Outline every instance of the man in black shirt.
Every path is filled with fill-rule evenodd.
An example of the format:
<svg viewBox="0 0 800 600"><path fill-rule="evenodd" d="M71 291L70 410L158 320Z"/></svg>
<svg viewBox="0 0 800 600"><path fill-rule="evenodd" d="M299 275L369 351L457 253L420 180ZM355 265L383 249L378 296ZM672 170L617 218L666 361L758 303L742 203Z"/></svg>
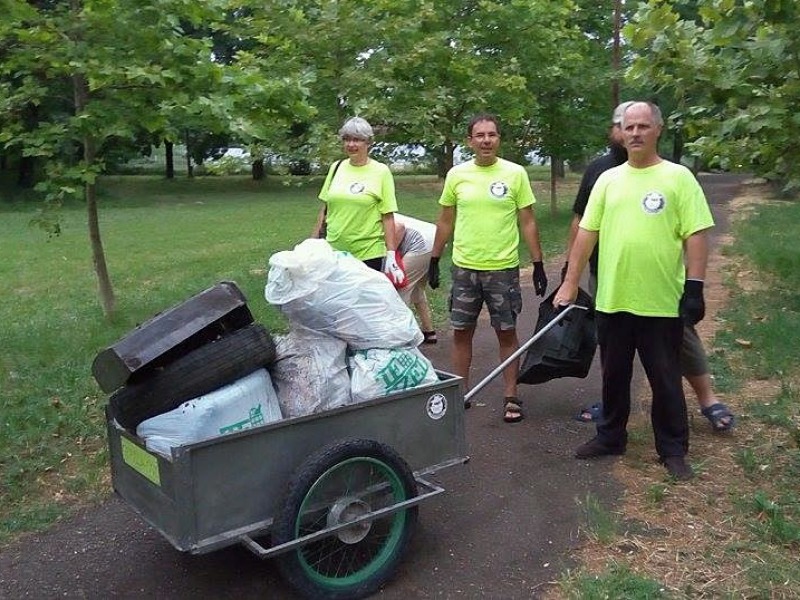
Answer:
<svg viewBox="0 0 800 600"><path fill-rule="evenodd" d="M566 255L568 257L578 231L578 226L587 205L590 194L598 178L602 173L627 161L627 152L624 147L621 127L622 117L626 108L634 102L626 102L619 105L614 111L612 118L612 125L609 132L609 152L591 162L585 169L577 195L573 205L574 216L570 225L569 235ZM598 246L596 245L590 257L589 265L590 269L588 291L591 296L595 297L597 289L597 274ZM562 271L562 280L567 268L566 262Z"/></svg>

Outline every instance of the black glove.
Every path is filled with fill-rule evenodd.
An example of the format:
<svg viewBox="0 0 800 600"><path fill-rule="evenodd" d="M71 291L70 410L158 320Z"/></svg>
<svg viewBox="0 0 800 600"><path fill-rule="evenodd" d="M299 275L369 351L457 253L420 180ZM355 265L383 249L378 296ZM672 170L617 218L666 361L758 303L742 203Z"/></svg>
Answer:
<svg viewBox="0 0 800 600"><path fill-rule="evenodd" d="M693 325L702 320L705 314L705 306L703 294L703 290L704 282L699 280L687 279L684 285L684 291L679 304L679 315L688 325Z"/></svg>
<svg viewBox="0 0 800 600"><path fill-rule="evenodd" d="M432 289L438 289L440 282L439 261L439 257L431 257L428 269L428 283Z"/></svg>
<svg viewBox="0 0 800 600"><path fill-rule="evenodd" d="M568 262L567 260L562 268L560 276L561 276L561 283L563 283L567 273L568 269Z"/></svg>
<svg viewBox="0 0 800 600"><path fill-rule="evenodd" d="M544 296L547 288L547 276L546 276L542 261L535 261L533 264L533 284L536 295L542 297Z"/></svg>

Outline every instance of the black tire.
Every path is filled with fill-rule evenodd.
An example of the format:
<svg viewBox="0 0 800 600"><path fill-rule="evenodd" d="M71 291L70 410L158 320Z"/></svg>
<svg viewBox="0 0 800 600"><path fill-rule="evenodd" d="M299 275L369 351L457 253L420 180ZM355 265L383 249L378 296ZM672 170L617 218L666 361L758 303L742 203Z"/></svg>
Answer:
<svg viewBox="0 0 800 600"><path fill-rule="evenodd" d="M414 497L418 493L414 477L406 462L390 447L372 440L350 439L341 441L312 456L298 470L290 482L285 500L273 524L272 542L277 545ZM334 600L348 600L366 597L376 592L393 574L403 556L415 529L418 511L416 505L369 521L365 521L294 549L276 558L281 574L299 593L308 598Z"/></svg>
<svg viewBox="0 0 800 600"><path fill-rule="evenodd" d="M188 353L156 371L146 380L123 387L111 396L109 402L112 415L122 427L133 430L144 420L174 409L187 400L206 394L272 363L275 359L275 348L274 341L268 331L260 324L252 324L246 327L233 331Z"/></svg>

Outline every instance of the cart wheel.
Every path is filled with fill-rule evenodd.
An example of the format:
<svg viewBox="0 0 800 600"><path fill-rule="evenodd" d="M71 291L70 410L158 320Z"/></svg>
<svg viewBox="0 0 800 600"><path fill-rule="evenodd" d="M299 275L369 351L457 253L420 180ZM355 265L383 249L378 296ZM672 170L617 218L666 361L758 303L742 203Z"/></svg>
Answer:
<svg viewBox="0 0 800 600"><path fill-rule="evenodd" d="M416 496L416 482L406 462L390 447L372 440L352 439L338 442L308 459L300 468L290 482L286 498L273 526L273 543L279 544L347 522L369 513ZM281 573L294 588L308 598L343 599L365 598L375 592L391 577L411 538L417 519L417 507L413 506L369 521L363 521L306 544L277 558Z"/></svg>

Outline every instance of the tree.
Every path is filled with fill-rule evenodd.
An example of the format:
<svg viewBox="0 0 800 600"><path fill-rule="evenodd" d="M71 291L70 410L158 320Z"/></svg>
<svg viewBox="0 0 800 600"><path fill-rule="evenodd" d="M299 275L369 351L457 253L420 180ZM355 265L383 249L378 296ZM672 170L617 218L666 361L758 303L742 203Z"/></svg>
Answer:
<svg viewBox="0 0 800 600"><path fill-rule="evenodd" d="M104 168L103 153L118 139L133 139L141 130L175 141L177 123L184 125L189 118L219 128L232 123L231 130L254 136L264 132L270 114L285 117L302 105L303 89L297 81L284 77L266 78L261 68L245 58L229 69L213 60L211 37L185 35L184 27L214 31L225 26L227 1L210 0L200 3L164 0L156 4L131 0L71 0L53 3L44 9L20 0L7 0L8 11L0 28L0 45L4 58L0 71L6 119L0 141L7 147L20 148L23 156L39 157L45 165L47 179L38 186L46 197L46 208L58 207L70 195L86 201L89 236L103 313L108 317L114 313L115 300L100 235L94 182ZM69 90L70 95L61 99L70 111L40 114L34 127L24 128L21 117L28 106L41 106L54 90ZM45 213L40 222L57 234L59 221Z"/></svg>
<svg viewBox="0 0 800 600"><path fill-rule="evenodd" d="M566 23L570 3L544 1L535 3L510 0L475 2L447 1L431 2L407 0L379 5L382 17L376 20L380 42L363 62L363 74L374 99L371 108L387 126L388 140L422 145L436 156L440 177L452 166L454 149L464 139L466 121L477 112L493 112L502 117L506 151L514 156L527 154L518 135L537 117L538 97L529 93L539 72L551 64L561 64L561 48L553 41L581 34Z"/></svg>
<svg viewBox="0 0 800 600"><path fill-rule="evenodd" d="M650 82L657 92L671 95L675 108L669 117L683 123L692 150L702 155L709 164L724 168L743 168L781 184L788 191L800 188L800 148L796 141L800 132L800 121L796 117L796 108L800 102L800 34L796 26L800 13L800 7L793 0L710 1L668 3L660 0L653 0L642 6L625 32L638 55L630 74L637 81Z"/></svg>

